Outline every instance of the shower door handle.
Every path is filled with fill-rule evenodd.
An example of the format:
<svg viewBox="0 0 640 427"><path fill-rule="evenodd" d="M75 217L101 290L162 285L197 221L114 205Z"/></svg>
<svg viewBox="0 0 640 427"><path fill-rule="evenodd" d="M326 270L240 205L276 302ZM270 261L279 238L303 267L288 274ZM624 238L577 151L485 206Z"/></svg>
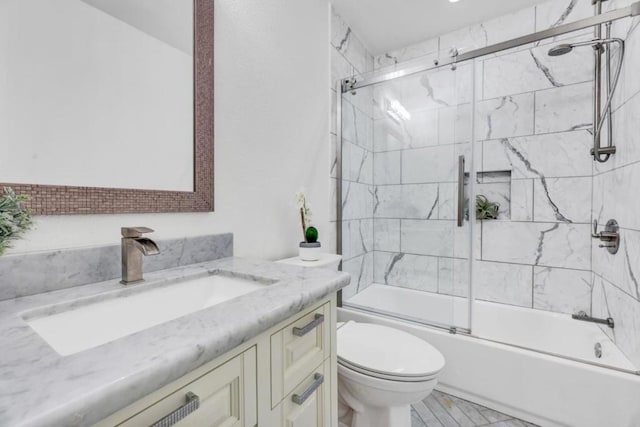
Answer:
<svg viewBox="0 0 640 427"><path fill-rule="evenodd" d="M462 227L464 223L464 188L465 166L465 157L461 154L458 159L458 178L457 201L457 226Z"/></svg>

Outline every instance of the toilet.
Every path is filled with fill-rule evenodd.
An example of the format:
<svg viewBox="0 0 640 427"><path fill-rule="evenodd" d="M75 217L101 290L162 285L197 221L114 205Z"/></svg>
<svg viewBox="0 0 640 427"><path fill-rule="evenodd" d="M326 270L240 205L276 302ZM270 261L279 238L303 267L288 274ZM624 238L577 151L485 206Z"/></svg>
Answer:
<svg viewBox="0 0 640 427"><path fill-rule="evenodd" d="M337 337L339 420L340 427L411 427L410 405L426 398L436 386L438 375L445 366L445 359L437 349L422 339L401 330L381 325L350 321L338 323ZM276 262L299 266L328 268L338 270L340 255L323 254L319 261L308 262L296 257L281 260Z"/></svg>
<svg viewBox="0 0 640 427"><path fill-rule="evenodd" d="M339 417L341 427L410 427L410 405L427 397L435 387L438 375L445 365L444 357L438 350L425 341L406 332L390 327L368 323L349 322L338 324L337 338Z"/></svg>

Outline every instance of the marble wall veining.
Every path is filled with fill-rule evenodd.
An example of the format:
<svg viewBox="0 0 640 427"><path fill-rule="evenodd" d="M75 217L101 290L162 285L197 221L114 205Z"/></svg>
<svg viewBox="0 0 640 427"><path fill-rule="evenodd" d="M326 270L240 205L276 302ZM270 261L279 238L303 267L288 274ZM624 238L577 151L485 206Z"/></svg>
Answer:
<svg viewBox="0 0 640 427"><path fill-rule="evenodd" d="M471 111L475 111L474 157L478 192L502 204L498 220L479 221L476 227L474 281L475 298L525 307L568 314L582 310L595 316L615 318L615 332L606 331L633 363L640 367L640 220L635 210L638 197L630 197L640 179L640 140L633 126L640 112L640 81L635 77L640 66L640 19L617 21L612 34L628 41L618 93L614 100L614 140L619 150L609 163L595 164L589 154L592 143L592 114L593 56L591 48L576 48L569 56L549 57L546 52L558 42L574 42L593 39L592 30L582 30L476 59L475 66L460 64L454 73L448 67L398 79L376 86L364 99L373 103L372 143L365 158L359 154L342 168L354 185L347 182L343 200L347 213L343 243L348 248L345 267L365 284L372 282L458 296L467 296L468 226L455 228L457 155L471 156ZM502 17L373 57L374 70L391 70L448 56L451 47L463 52L592 16L591 0L550 0ZM593 218L601 224L615 217L622 227L622 248L616 256L607 254L590 235ZM389 100L398 101L411 116L403 121L388 115ZM603 4L605 11L630 5L631 0L610 0ZM358 219L367 221L354 226L348 223ZM475 107L471 94L476 91Z"/></svg>
<svg viewBox="0 0 640 427"><path fill-rule="evenodd" d="M498 220L477 222L475 288L476 298L526 307L568 313L591 309L589 300L591 263L591 241L590 237L592 162L588 154L590 146L592 69L590 49L576 49L572 55L553 58L546 53L558 40L545 40L480 58L473 64L460 64L454 73L448 67L393 81L374 89L375 105L383 105L385 98L397 99L411 114L411 120L399 125L380 111L374 118L374 180L376 200L374 215L374 281L391 285L408 286L456 296L468 296L467 278L453 267L468 268L468 227L455 228L457 155L462 154L471 159L471 111L475 110L475 163L477 171L477 191L502 205ZM408 61L430 60L447 54L450 48L467 51L584 17L591 11L589 1L567 1L564 8L559 8L557 1L544 3L491 21L466 28L375 58L376 67L403 65ZM435 265L429 277L432 283L408 285L406 278ZM562 37L571 42L589 39L592 34L582 31ZM471 105L474 86L476 93L475 109ZM555 280L567 282L567 286L557 286Z"/></svg>
<svg viewBox="0 0 640 427"><path fill-rule="evenodd" d="M346 299L373 283L373 217L374 195L373 179L374 174L373 137L373 103L370 89L365 89L343 96L342 109L342 190L343 228L342 270L351 273L353 278L350 285L343 290L343 295ZM336 83L340 79L373 71L373 57L361 40L340 16L332 9L331 18L331 38L330 42L332 81L330 92L332 106L336 106L337 101L336 97L341 96L336 90ZM335 110L332 116L331 137L332 144L331 173L332 188L336 189L338 184L337 119L337 114ZM332 225L336 226L336 202L332 206Z"/></svg>
<svg viewBox="0 0 640 427"><path fill-rule="evenodd" d="M448 57L452 48L456 49L461 53L508 40L517 37L586 18L594 14L590 1L580 0L549 0L533 6L477 24L466 27L398 49L381 54L374 57L374 66L376 70L392 68L399 64L403 66L410 61L429 61L440 58ZM626 0L610 0L605 2L603 7L605 11L624 6L630 2ZM578 34L591 34L590 30L583 30L577 33L555 37L551 42L572 37Z"/></svg>
<svg viewBox="0 0 640 427"><path fill-rule="evenodd" d="M640 136L637 130L637 122L640 115L640 81L637 76L640 69L640 18L620 20L613 24L612 35L626 40L626 46L619 86L613 102L613 141L617 151L607 163L594 163L592 216L602 226L610 219L616 219L621 227L621 246L618 254L612 255L598 246L595 240L592 245L593 273L593 291L590 297L594 316L614 318L616 325L615 329L603 328L611 337L619 348L636 366L640 366L640 226L638 187L640 180ZM616 0L604 4L609 8L630 5L631 0ZM607 138L605 130L602 142Z"/></svg>
<svg viewBox="0 0 640 427"><path fill-rule="evenodd" d="M472 64L461 64L455 72L447 68L414 75L388 82L373 89L374 107L374 282L418 290L463 296L468 288L468 223L462 228L456 227L456 181L459 155L471 156L471 106L474 73ZM393 113L394 103L400 104L407 112L406 117L398 119Z"/></svg>

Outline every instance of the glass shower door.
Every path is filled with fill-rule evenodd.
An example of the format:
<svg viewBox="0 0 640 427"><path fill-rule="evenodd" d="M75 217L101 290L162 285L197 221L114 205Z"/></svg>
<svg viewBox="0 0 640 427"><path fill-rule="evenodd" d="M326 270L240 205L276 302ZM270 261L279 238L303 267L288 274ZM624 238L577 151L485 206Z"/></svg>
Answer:
<svg viewBox="0 0 640 427"><path fill-rule="evenodd" d="M573 33L477 58L477 68L484 70L475 105L476 123L476 150L483 153L477 164L477 176L483 178L476 187L476 192L501 205L498 218L478 221L476 227L480 249L476 251L474 265L474 313L473 334L478 337L571 359L633 372L639 370L632 361L635 353L627 340L618 338L626 334L619 320L633 301L614 284L617 272L629 270L623 265L624 257L610 255L591 235L595 219L603 230L617 201L611 190L624 185L622 175L611 182L609 171L612 163L595 163L590 151L593 146L593 130L594 50L588 45L594 37L591 29ZM573 319L578 312L600 320L613 319L616 327ZM552 54L563 44L577 46L562 56ZM617 144L625 144L627 140L614 128L613 137ZM601 140L606 145L606 133Z"/></svg>
<svg viewBox="0 0 640 427"><path fill-rule="evenodd" d="M353 284L342 294L345 305L446 328L470 329L469 312L471 234L468 218L469 187L467 183L473 160L471 140L473 79L473 63L438 68L386 81L342 94L342 217L343 269L353 274Z"/></svg>

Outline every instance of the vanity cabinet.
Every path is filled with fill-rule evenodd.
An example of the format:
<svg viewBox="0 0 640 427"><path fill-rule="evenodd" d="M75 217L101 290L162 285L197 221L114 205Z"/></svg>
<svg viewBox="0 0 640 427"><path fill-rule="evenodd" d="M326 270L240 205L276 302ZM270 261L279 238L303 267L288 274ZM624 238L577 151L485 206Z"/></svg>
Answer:
<svg viewBox="0 0 640 427"><path fill-rule="evenodd" d="M126 426L234 427L337 427L337 372L335 348L336 300L332 296L280 323L245 343L98 423L97 427Z"/></svg>
<svg viewBox="0 0 640 427"><path fill-rule="evenodd" d="M256 400L256 349L253 347L177 390L166 397L123 422L117 425L125 427L178 425L186 427L252 427L257 423Z"/></svg>
<svg viewBox="0 0 640 427"><path fill-rule="evenodd" d="M314 374L314 370L330 356L330 332L326 321L331 318L330 305L326 304L311 312L298 318L271 336L271 376L272 380L271 389L271 398L274 405L279 402L297 386Z"/></svg>
<svg viewBox="0 0 640 427"><path fill-rule="evenodd" d="M331 372L330 359L327 359L323 364L314 369L314 374L308 377L296 387L292 393L285 398L280 405L281 409L282 427L315 427L330 426L331 414L331 406L330 385L326 378L327 374Z"/></svg>

